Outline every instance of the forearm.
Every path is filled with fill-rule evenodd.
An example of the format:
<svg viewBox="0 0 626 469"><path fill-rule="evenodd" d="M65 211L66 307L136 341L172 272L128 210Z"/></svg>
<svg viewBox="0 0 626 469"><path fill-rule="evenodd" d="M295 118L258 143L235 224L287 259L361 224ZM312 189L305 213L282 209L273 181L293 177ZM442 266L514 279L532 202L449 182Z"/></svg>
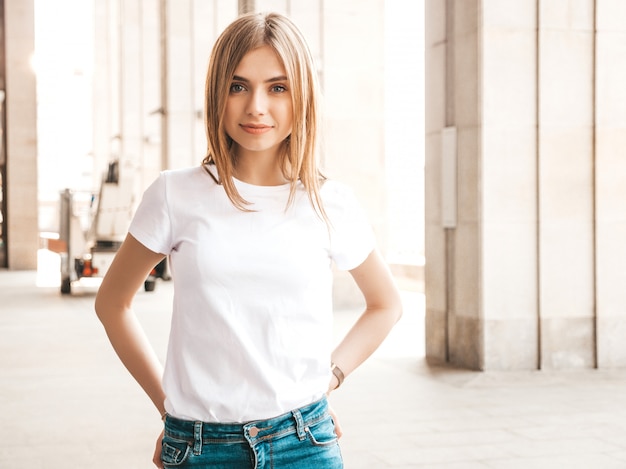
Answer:
<svg viewBox="0 0 626 469"><path fill-rule="evenodd" d="M117 314L111 314L99 315L111 343L115 351L124 365L153 402L159 413L163 414L165 395L161 385L162 373L162 366L159 361L141 326L132 310L126 310Z"/></svg>
<svg viewBox="0 0 626 469"><path fill-rule="evenodd" d="M153 252L142 245L129 234L116 255L96 295L95 310L106 331L112 346L127 369L148 395L160 413L164 412L164 394L161 383L162 375L162 367L132 309L132 301L137 291L143 284L148 272L163 258L162 254Z"/></svg>
<svg viewBox="0 0 626 469"><path fill-rule="evenodd" d="M347 376L365 361L380 345L400 318L402 314L402 300L398 289L388 267L377 250L374 250L361 265L350 271L366 301L366 308L364 312L339 344L332 354L332 362ZM333 377L329 389L333 389L339 385L337 378Z"/></svg>
<svg viewBox="0 0 626 469"><path fill-rule="evenodd" d="M397 307L384 310L378 310L368 309L364 312L332 353L332 362L338 365L346 377L368 359L381 344L388 335L391 330L401 316L401 309Z"/></svg>

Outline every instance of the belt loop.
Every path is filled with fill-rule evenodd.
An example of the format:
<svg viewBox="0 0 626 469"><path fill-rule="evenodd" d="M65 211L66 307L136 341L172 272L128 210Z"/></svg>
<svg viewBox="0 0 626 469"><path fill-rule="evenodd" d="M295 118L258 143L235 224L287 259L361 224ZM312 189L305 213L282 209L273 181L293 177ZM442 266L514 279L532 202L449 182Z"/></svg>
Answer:
<svg viewBox="0 0 626 469"><path fill-rule="evenodd" d="M300 441L302 441L307 438L306 437L305 427L303 419L300 411L296 409L292 411L292 414L295 420L296 424L296 429L297 435Z"/></svg>
<svg viewBox="0 0 626 469"><path fill-rule="evenodd" d="M194 455L200 455L202 452L202 445L203 441L202 436L202 422L197 420L194 424L194 442L193 451Z"/></svg>

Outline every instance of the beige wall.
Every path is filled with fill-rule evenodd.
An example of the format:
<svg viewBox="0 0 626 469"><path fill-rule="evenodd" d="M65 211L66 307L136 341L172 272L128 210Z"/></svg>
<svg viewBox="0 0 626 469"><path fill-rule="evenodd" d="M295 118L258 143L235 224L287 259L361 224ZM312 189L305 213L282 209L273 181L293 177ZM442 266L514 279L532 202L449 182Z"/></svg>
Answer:
<svg viewBox="0 0 626 469"><path fill-rule="evenodd" d="M94 121L94 152L97 168L95 186L110 159L120 158L122 172L135 180L138 196L162 169L183 167L199 164L206 150L202 113L205 73L211 46L218 32L236 16L236 0L186 0L161 2L157 0L97 0L95 4L95 38L94 110L97 117Z"/></svg>
<svg viewBox="0 0 626 469"><path fill-rule="evenodd" d="M7 151L6 155L7 219L7 240L8 244L7 261L8 267L12 269L35 269L37 265L38 233L37 178L37 145L36 92L35 77L31 62L34 51L34 13L32 0L4 0L4 13L6 68L6 135Z"/></svg>
<svg viewBox="0 0 626 469"><path fill-rule="evenodd" d="M626 210L625 206L626 168L626 67L624 60L626 56L626 3L619 0L600 0L596 6L595 71L595 126L594 141L595 163L594 179L595 195L595 254L597 362L600 367L626 367L626 287Z"/></svg>
<svg viewBox="0 0 626 469"><path fill-rule="evenodd" d="M620 0L542 0L538 2L485 0L429 0L426 4L427 153L426 182L426 245L427 355L434 360L450 362L475 369L557 369L626 366L626 344L620 342L626 326L626 300L622 265L626 262L626 249L623 244L626 217L623 143L626 136L623 84L626 72L623 60L626 44L626 8ZM457 225L446 229L442 227L441 160L441 132L446 127L457 128Z"/></svg>
<svg viewBox="0 0 626 469"><path fill-rule="evenodd" d="M386 213L384 147L384 96L383 92L384 70L384 6L382 0L345 0L341 2L323 2L323 88L325 99L325 112L326 122L325 131L324 165L329 176L339 179L353 187L359 199L367 209L381 246L385 246L385 217Z"/></svg>

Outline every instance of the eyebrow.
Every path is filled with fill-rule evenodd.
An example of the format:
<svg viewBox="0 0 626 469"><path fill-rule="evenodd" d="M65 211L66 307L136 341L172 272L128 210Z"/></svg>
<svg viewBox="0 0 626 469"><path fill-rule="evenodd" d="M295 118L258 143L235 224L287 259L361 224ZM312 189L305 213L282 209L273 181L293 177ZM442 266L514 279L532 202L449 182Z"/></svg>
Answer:
<svg viewBox="0 0 626 469"><path fill-rule="evenodd" d="M288 81L288 79L286 76L282 75L265 80L264 83L271 83L275 82ZM239 81L247 83L251 82L249 80L243 77L235 75L234 77L233 75L233 81Z"/></svg>

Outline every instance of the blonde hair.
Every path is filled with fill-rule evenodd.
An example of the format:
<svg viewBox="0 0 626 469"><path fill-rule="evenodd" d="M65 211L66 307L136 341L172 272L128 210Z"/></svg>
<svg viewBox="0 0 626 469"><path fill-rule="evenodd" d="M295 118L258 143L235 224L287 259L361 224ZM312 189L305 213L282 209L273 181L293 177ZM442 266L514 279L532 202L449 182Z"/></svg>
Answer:
<svg viewBox="0 0 626 469"><path fill-rule="evenodd" d="M284 66L291 90L293 118L292 132L282 143L279 150L280 166L285 178L290 181L290 192L287 207L291 205L295 199L298 180L302 183L314 208L319 215L326 219L319 192L324 177L318 168L317 159L317 143L319 124L319 86L313 59L303 36L294 23L285 16L275 13L242 15L224 30L217 40L212 51L207 73L205 91L205 122L207 141L207 154L202 163L208 172L208 165L215 165L218 175L216 182L222 184L231 202L242 211L251 211L246 206L250 204L237 191L232 178L236 158L231 150L233 142L226 132L223 121L229 91L236 68L246 53L262 46L270 46L276 53Z"/></svg>

